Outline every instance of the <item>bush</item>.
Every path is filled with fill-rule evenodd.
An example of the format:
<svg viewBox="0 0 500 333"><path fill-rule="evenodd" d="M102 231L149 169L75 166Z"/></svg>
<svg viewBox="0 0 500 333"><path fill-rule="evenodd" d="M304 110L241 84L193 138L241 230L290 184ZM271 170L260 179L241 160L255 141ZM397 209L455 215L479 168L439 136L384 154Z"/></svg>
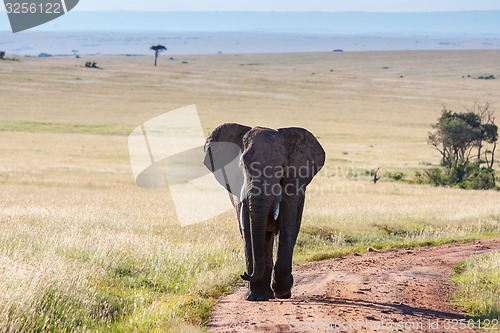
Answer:
<svg viewBox="0 0 500 333"><path fill-rule="evenodd" d="M435 167L424 171L423 175L419 173L415 175L418 177L421 183L434 185L435 186L444 186L448 185L448 178L444 171L446 170L443 168Z"/></svg>
<svg viewBox="0 0 500 333"><path fill-rule="evenodd" d="M491 189L496 189L495 176L495 172L492 168L480 167L469 168L469 166L466 170L466 177L463 182L464 186L463 188L472 189L480 189L484 190Z"/></svg>
<svg viewBox="0 0 500 333"><path fill-rule="evenodd" d="M416 174L417 182L429 184L436 186L450 186L465 189L485 190L492 189L496 189L495 176L495 172L492 168L482 167L477 163L466 165L460 164L450 169L437 167L428 169L423 173L417 172Z"/></svg>
<svg viewBox="0 0 500 333"><path fill-rule="evenodd" d="M406 177L405 176L404 173L400 172L390 172L386 173L386 175L387 177L396 181L404 180L402 179Z"/></svg>

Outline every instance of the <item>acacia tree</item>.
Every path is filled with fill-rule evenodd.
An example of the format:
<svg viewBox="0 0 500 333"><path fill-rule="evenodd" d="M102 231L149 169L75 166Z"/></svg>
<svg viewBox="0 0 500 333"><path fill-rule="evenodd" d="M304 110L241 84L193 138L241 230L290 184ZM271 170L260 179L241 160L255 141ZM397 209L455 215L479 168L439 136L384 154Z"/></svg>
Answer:
<svg viewBox="0 0 500 333"><path fill-rule="evenodd" d="M167 50L167 48L165 46L161 45L154 45L149 48L155 52L155 61L154 66L157 66L157 61L159 54L160 53Z"/></svg>
<svg viewBox="0 0 500 333"><path fill-rule="evenodd" d="M498 136L498 128L495 123L494 111L490 104L481 105L476 103L472 109L469 109L465 112L458 113L448 110L444 107L440 117L437 123L432 126L436 130L428 134L428 143L434 148L439 151L442 157L442 165L447 167L450 170L454 170L457 174L459 182L463 180L466 172L466 168L472 160L474 156L477 156L477 169L482 163L486 163L486 168L492 170L494 165L495 151L497 146ZM482 158L482 153L484 153L484 161Z"/></svg>
<svg viewBox="0 0 500 333"><path fill-rule="evenodd" d="M428 143L441 153L442 157L442 165L447 166L450 168L455 167L460 163L466 165L470 160L471 154L474 148L480 140L480 121L478 116L471 112L461 113L457 113L444 109L437 123L433 127L436 131L428 134Z"/></svg>
<svg viewBox="0 0 500 333"><path fill-rule="evenodd" d="M479 140L477 144L478 148L477 153L477 159L481 161L482 155L481 157L482 149L486 143L490 145L489 150L487 145L484 151L484 159L488 168L493 168L494 161L498 138L498 128L495 122L494 110L488 102L483 105L476 103L470 111L471 111L478 115L480 120L481 126L481 132Z"/></svg>

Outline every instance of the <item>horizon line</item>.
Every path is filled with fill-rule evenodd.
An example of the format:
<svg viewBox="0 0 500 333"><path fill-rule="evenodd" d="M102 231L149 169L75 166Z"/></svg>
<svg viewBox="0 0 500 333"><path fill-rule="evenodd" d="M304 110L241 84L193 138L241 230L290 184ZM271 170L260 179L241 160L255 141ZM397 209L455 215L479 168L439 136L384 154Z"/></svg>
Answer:
<svg viewBox="0 0 500 333"><path fill-rule="evenodd" d="M114 12L141 13L277 13L275 14L284 13L327 13L331 14L342 13L351 13L374 14L416 14L439 13L452 13L475 12L500 12L500 9L473 9L451 10L439 10L417 11L394 11L382 10L378 11L372 10L340 10L336 11L328 10L223 10L225 9L219 10L142 10L126 9L104 10L81 10L76 8L70 12L77 13ZM7 13L4 7L0 6L0 13Z"/></svg>

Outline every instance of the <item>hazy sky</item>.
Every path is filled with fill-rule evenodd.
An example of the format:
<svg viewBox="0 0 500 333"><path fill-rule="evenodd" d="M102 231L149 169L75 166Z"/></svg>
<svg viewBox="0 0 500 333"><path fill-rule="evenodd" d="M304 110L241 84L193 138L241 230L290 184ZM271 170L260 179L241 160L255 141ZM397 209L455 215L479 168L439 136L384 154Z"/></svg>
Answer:
<svg viewBox="0 0 500 333"><path fill-rule="evenodd" d="M222 11L231 10L278 11L384 11L388 12L401 11L450 11L473 10L500 10L500 0L494 0L210 0L170 0L166 1L152 0L80 0L77 10L123 10L146 11Z"/></svg>
<svg viewBox="0 0 500 333"><path fill-rule="evenodd" d="M156 0L80 0L75 10L84 11L124 10L129 11L247 11L353 11L384 12L417 12L440 11L487 10L500 10L500 0L210 0L170 0L166 1ZM4 6L0 5L0 12L5 12Z"/></svg>

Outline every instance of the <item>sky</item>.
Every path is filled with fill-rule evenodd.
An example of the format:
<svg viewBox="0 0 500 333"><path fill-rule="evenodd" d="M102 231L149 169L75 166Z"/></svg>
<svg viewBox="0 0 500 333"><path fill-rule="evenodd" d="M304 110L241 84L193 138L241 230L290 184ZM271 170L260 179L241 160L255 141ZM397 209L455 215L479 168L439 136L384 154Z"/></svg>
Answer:
<svg viewBox="0 0 500 333"><path fill-rule="evenodd" d="M283 30L301 27L300 31L308 31L312 29L302 19L287 23L282 16L272 18L272 22L264 22L260 19L248 18L244 23L239 20L240 16L219 18L226 11L281 12L377 12L394 13L482 11L471 15L482 13L484 19L473 19L458 26L448 27L445 19L420 17L417 28L410 27L412 32L464 32L499 33L500 0L210 0L104 0L79 0L78 4L72 11L73 13L33 28L32 31L109 30L131 29L133 25L134 30L207 31L225 31L229 29L249 30L248 25L261 30L274 28ZM353 33L364 27L363 31L398 32L398 27L409 25L406 14L391 18L394 22L379 22L378 26L366 21L358 22L361 18L339 23L339 18L327 22L328 27L338 32ZM10 31L10 25L6 13L0 14L0 30ZM217 12L208 17L196 17L200 12ZM188 18L175 12L191 12ZM437 24L444 26L433 30L428 27ZM0 11L5 11L5 7L0 4ZM325 27L316 28L324 32ZM142 12L148 12L148 14L138 15ZM220 21L212 21L218 17ZM222 28L217 25L226 24ZM109 11L115 11L112 16ZM464 13L454 13L459 16ZM475 25L469 28L467 24Z"/></svg>
<svg viewBox="0 0 500 333"><path fill-rule="evenodd" d="M418 12L441 11L486 10L500 10L500 0L494 0L210 0L170 0L166 1L156 0L80 0L75 10L82 11L103 11L114 10L137 11L357 11L380 12ZM6 10L0 5L0 11Z"/></svg>
<svg viewBox="0 0 500 333"><path fill-rule="evenodd" d="M500 10L500 0L494 0L210 0L170 0L166 1L150 0L81 0L75 9L84 11L97 10L119 10L142 11L265 11L349 11L392 12L411 12L481 10Z"/></svg>

